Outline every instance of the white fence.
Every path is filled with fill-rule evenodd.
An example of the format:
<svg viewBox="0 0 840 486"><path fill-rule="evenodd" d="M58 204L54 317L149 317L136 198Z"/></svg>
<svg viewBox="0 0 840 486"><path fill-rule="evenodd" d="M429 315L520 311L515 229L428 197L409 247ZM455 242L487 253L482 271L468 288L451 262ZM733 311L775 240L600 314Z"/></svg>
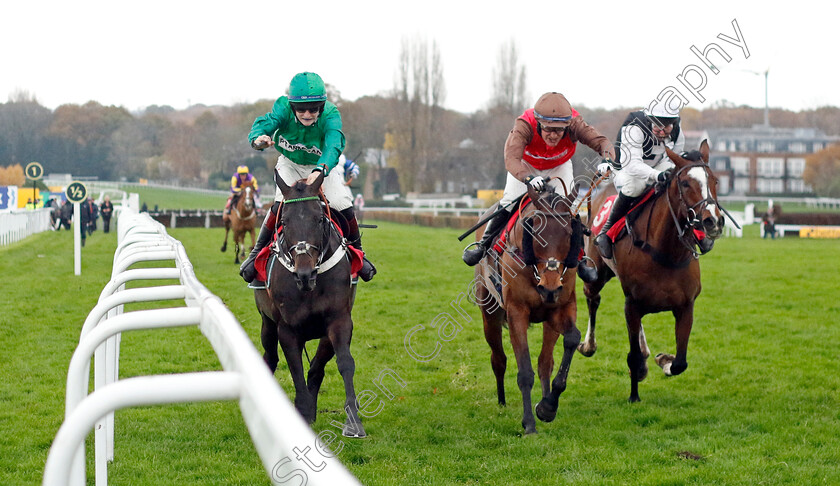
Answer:
<svg viewBox="0 0 840 486"><path fill-rule="evenodd" d="M46 231L50 229L50 213L51 209L47 208L32 210L15 210L0 212L0 246L5 246L23 239L36 233Z"/></svg>
<svg viewBox="0 0 840 486"><path fill-rule="evenodd" d="M65 420L53 441L44 471L43 485L86 485L85 438L95 425L95 470L97 486L107 486L107 462L114 460L114 426L113 411L127 407L184 402L220 400L238 400L241 412L266 471L274 484L287 480L297 469L280 478L278 469L296 455L294 450L314 445L322 454L322 468L299 477L305 484L328 485L354 485L359 483L322 445L285 395L237 320L221 300L198 281L182 244L166 234L165 228L147 215L125 207L118 218L119 243L115 255L111 280L102 291L98 302L82 326L80 342L72 357L68 371ZM120 333L124 331L197 325L215 350L224 370L138 377L118 380ZM122 312L125 303L184 299L185 307ZM133 280L178 280L180 284L126 289L125 284ZM128 269L137 262L173 261L177 267ZM90 359L95 352L94 392L88 395Z"/></svg>

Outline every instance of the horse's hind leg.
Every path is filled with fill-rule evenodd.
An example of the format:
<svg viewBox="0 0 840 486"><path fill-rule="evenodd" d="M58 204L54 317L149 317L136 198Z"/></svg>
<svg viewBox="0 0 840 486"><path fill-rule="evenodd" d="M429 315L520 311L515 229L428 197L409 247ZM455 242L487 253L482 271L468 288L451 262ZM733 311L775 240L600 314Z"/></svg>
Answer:
<svg viewBox="0 0 840 486"><path fill-rule="evenodd" d="M584 292L586 299L589 317L584 341L579 344L577 349L583 356L590 357L596 352L597 346L595 337L596 319L597 313L601 300L600 292L606 283L606 279L600 280L584 285Z"/></svg>
<svg viewBox="0 0 840 486"><path fill-rule="evenodd" d="M690 334L693 324L693 302L684 308L672 310L675 318L675 332L676 336L677 352L676 356L662 353L658 354L655 359L656 363L662 368L664 373L668 376L679 375L687 368L687 348Z"/></svg>
<svg viewBox="0 0 840 486"><path fill-rule="evenodd" d="M307 375L307 386L313 399L314 405L317 412L317 403L319 391L325 374L325 366L331 360L335 353L332 345L329 339L325 337L320 340L316 352L310 364L309 371Z"/></svg>
<svg viewBox="0 0 840 486"><path fill-rule="evenodd" d="M227 248L228 236L230 228L230 226L229 222L226 222L225 229L225 237L224 242L221 248L221 252L225 252Z"/></svg>
<svg viewBox="0 0 840 486"><path fill-rule="evenodd" d="M335 322L328 326L328 335L334 349L338 368L343 380L345 388L345 404L344 408L347 415L347 420L343 428L343 435L347 437L365 437L366 433L359 418L358 409L354 385L355 363L350 351L350 345L352 334L352 319L348 315L341 318L342 322Z"/></svg>
<svg viewBox="0 0 840 486"><path fill-rule="evenodd" d="M482 309L482 314L484 325L484 332L485 338L491 350L491 366L495 376L496 380L498 403L501 405L506 405L504 383L504 377L506 369L507 359L503 346L503 341L502 330L504 319L504 311L497 308L494 312L489 313L484 309Z"/></svg>

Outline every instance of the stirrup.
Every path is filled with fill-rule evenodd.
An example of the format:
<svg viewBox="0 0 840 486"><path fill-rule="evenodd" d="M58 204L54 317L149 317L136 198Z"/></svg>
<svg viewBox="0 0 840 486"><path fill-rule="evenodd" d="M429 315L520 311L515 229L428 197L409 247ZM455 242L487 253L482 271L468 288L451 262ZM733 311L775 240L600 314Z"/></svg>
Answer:
<svg viewBox="0 0 840 486"><path fill-rule="evenodd" d="M468 266L474 266L479 263L486 253L486 249L484 247L481 243L477 241L470 244L463 250L462 259ZM474 249L471 247L477 247Z"/></svg>

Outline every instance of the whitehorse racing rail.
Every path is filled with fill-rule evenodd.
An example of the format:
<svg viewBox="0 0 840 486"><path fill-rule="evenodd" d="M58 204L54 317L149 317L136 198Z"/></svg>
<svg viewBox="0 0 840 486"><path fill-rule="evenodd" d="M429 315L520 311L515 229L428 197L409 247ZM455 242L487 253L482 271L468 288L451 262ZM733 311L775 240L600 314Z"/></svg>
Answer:
<svg viewBox="0 0 840 486"><path fill-rule="evenodd" d="M81 332L80 342L72 357L68 371L65 420L53 441L45 467L43 485L86 485L84 441L95 424L95 469L97 486L107 486L107 462L114 459L113 411L128 407L184 402L219 400L238 400L243 417L266 471L274 485L291 476L278 477L277 469L292 457L296 448L320 443L283 392L239 323L222 301L198 281L182 244L166 234L165 228L146 214L139 215L134 209L123 209L118 220L119 243L115 255L111 280L102 291L98 303L87 317ZM140 377L118 380L119 334L127 330L162 328L197 325L212 345L224 370ZM298 474L303 484L336 485L355 485L359 483L336 458L326 453L317 472L310 469L310 476ZM122 312L125 303L184 299L186 307ZM177 279L181 284L125 289L125 284L131 280L164 280ZM176 268L148 268L127 270L136 262L175 260ZM88 396L90 358L95 353L95 391Z"/></svg>

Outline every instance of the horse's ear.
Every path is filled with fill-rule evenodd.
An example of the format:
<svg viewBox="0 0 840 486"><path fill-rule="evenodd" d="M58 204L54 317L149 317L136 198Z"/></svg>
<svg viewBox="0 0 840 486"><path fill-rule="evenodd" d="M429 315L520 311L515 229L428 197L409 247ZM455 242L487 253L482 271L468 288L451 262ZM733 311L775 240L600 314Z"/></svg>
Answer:
<svg viewBox="0 0 840 486"><path fill-rule="evenodd" d="M290 188L285 182L280 175L276 168L274 172L274 177L276 185L280 189L281 193L285 195L289 190Z"/></svg>
<svg viewBox="0 0 840 486"><path fill-rule="evenodd" d="M708 165L710 152L708 141L707 139L704 139L701 144L699 149L701 156L702 160Z"/></svg>
<svg viewBox="0 0 840 486"><path fill-rule="evenodd" d="M690 164L690 161L686 160L666 146L665 149L666 153L670 160L674 163L677 168L681 168L686 165Z"/></svg>

